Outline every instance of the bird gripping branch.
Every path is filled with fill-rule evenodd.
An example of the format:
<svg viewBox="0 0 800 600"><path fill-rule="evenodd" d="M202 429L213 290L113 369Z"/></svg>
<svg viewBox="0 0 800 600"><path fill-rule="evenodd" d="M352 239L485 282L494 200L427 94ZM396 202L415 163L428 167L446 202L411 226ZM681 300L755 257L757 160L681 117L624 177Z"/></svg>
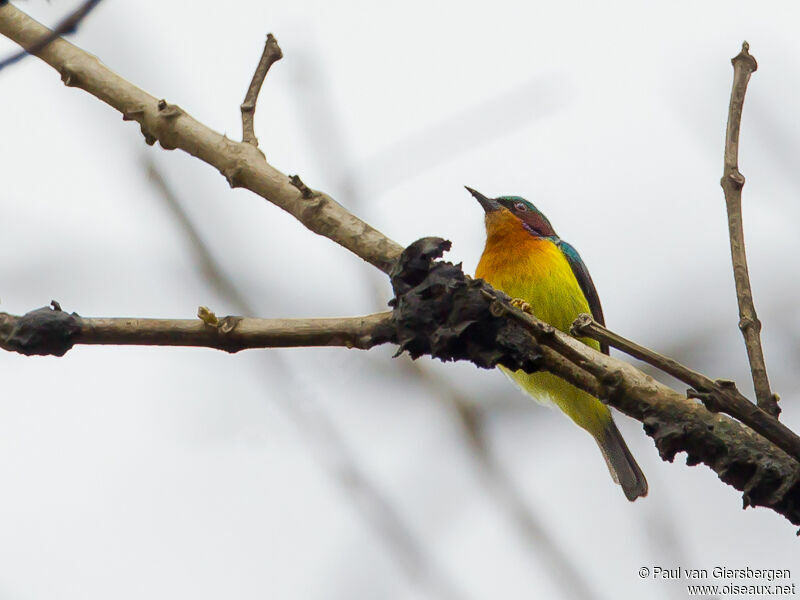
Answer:
<svg viewBox="0 0 800 600"><path fill-rule="evenodd" d="M504 196L493 199L466 187L485 210L486 244L475 274L497 289L528 304L538 318L567 333L576 317L582 313L591 313L595 320L604 324L601 304L589 272L575 249L558 237L549 221L533 204L518 196ZM545 372L527 373L521 370L513 372L500 366L524 391L539 401L553 403L579 426L591 434L599 446L614 481L621 486L627 498L632 501L647 494L648 486L644 475L630 452L612 418L609 408L599 400L550 373ZM587 344L608 354L608 348L591 339L582 339Z"/></svg>

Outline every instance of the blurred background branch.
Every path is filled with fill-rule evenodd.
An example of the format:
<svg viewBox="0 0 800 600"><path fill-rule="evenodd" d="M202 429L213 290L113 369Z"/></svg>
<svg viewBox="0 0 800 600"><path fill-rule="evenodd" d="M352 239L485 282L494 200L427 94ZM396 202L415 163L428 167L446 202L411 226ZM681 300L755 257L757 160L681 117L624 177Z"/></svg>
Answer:
<svg viewBox="0 0 800 600"><path fill-rule="evenodd" d="M102 0L85 0L79 7L53 27L51 31L21 51L13 54L5 59L0 60L0 70L17 62L29 55L36 55L52 42L57 39L65 35L73 34L77 30L78 26ZM0 0L0 7L7 3L7 0Z"/></svg>

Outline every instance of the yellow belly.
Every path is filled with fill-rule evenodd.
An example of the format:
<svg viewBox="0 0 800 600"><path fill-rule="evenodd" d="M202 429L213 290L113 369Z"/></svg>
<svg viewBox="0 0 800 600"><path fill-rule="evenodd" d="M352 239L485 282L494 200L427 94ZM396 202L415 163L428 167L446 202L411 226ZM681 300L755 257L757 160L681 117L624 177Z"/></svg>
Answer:
<svg viewBox="0 0 800 600"><path fill-rule="evenodd" d="M514 298L520 298L529 303L535 315L540 319L567 333L574 319L581 313L591 313L590 307L570 266L558 247L548 240L533 237L524 232L526 236L493 244L491 237L476 270L476 277L486 280L489 284ZM522 371L513 372L501 367L523 390L539 401L554 403L577 424L597 436L611 417L607 407L590 395L549 373L528 374ZM599 344L594 340L583 338L584 342L599 350ZM508 245L515 242L513 249Z"/></svg>

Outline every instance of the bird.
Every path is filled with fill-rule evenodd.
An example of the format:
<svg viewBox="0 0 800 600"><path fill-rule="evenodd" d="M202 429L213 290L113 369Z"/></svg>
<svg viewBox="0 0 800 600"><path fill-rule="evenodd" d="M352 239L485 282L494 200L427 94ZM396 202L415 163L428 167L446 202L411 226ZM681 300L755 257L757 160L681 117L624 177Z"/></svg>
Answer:
<svg viewBox="0 0 800 600"><path fill-rule="evenodd" d="M519 196L502 196L490 199L474 189L464 186L485 210L486 243L474 275L515 299L516 303L527 303L535 316L568 334L572 323L580 313L590 313L597 322L605 324L601 303L589 272L575 248L559 238L547 217L530 202ZM614 481L621 486L626 498L631 501L647 495L648 485L644 474L632 455L613 419L609 408L593 396L548 372L525 373L521 370L513 371L499 366L526 393L542 403L555 405L576 424L592 435L599 447ZM582 342L608 355L608 346L588 338L581 338Z"/></svg>

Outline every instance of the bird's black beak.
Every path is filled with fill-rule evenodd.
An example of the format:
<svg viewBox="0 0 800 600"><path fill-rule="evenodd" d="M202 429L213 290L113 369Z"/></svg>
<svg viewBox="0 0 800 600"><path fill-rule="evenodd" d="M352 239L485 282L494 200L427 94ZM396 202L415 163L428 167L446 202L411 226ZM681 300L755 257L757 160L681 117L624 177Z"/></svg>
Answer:
<svg viewBox="0 0 800 600"><path fill-rule="evenodd" d="M498 210L503 207L495 200L488 198L479 192L467 186L465 187L471 194L481 205L484 209L486 213L489 213Z"/></svg>

